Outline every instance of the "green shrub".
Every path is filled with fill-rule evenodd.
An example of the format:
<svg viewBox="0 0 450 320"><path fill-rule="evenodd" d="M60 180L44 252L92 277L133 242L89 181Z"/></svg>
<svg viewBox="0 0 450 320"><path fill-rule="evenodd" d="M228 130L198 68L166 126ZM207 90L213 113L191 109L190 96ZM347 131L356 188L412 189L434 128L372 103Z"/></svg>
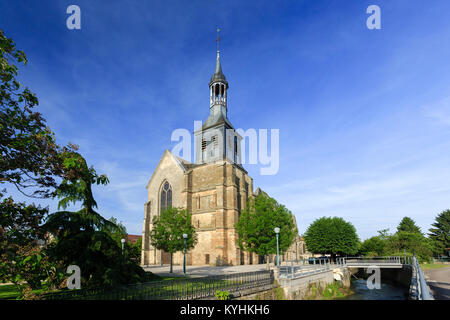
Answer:
<svg viewBox="0 0 450 320"><path fill-rule="evenodd" d="M218 300L230 300L230 293L228 291L224 291L216 290L215 295Z"/></svg>

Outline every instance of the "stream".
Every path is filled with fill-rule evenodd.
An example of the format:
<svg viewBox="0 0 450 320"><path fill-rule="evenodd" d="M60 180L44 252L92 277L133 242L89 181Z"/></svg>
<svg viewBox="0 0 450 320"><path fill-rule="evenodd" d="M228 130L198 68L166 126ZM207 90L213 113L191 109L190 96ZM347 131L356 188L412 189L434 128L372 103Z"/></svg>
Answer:
<svg viewBox="0 0 450 320"><path fill-rule="evenodd" d="M352 279L351 284L351 288L355 293L347 297L346 300L407 300L408 292L404 289L393 285L389 283L381 283L381 289L368 289L367 285L366 280L362 279Z"/></svg>

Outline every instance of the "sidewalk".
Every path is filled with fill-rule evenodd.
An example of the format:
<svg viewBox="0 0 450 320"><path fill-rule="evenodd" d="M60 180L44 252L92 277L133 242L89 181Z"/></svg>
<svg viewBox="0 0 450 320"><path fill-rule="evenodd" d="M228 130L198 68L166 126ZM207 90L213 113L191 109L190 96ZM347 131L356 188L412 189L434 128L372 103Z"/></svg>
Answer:
<svg viewBox="0 0 450 320"><path fill-rule="evenodd" d="M450 300L450 265L449 267L437 269L424 269L425 277L435 299L438 300Z"/></svg>
<svg viewBox="0 0 450 320"><path fill-rule="evenodd" d="M186 272L187 276L192 277L202 277L228 274L250 272L262 271L266 270L266 264L260 264L256 265L250 265L228 266L211 266L207 265L203 266L186 266ZM146 271L149 271L157 275L162 276L183 276L183 266L175 265L173 267L173 273L169 273L170 267L169 265L159 266L145 266L142 268ZM273 262L268 266L273 269Z"/></svg>

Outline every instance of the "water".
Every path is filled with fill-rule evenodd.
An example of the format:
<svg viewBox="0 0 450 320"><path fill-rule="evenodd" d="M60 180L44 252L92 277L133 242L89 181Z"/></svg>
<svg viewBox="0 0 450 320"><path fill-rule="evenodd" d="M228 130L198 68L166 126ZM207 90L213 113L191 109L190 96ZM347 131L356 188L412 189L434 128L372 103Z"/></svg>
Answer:
<svg viewBox="0 0 450 320"><path fill-rule="evenodd" d="M351 280L351 288L355 293L345 299L350 300L407 300L407 292L403 289L388 283L381 283L381 289L368 289L366 280L362 279L356 280Z"/></svg>

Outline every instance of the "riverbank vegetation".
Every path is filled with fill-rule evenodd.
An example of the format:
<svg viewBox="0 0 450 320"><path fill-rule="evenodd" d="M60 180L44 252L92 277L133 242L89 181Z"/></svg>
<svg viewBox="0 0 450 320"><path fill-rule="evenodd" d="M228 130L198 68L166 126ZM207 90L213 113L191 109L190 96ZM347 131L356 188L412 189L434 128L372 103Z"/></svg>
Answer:
<svg viewBox="0 0 450 320"><path fill-rule="evenodd" d="M305 300L333 300L344 299L348 296L352 295L354 292L350 288L344 287L340 281L333 281L332 283L328 284L324 287L319 283L319 284L314 283L310 284L308 291L309 292L305 298Z"/></svg>
<svg viewBox="0 0 450 320"><path fill-rule="evenodd" d="M431 263L433 255L442 254L441 248L449 245L445 237L436 228L429 231L434 230L435 237L431 236L427 237L414 222L414 220L408 217L404 217L399 224L395 233L389 233L389 229L379 230L377 236L374 236L362 242L359 250L359 254L367 256L411 256L416 255L421 263L426 262ZM442 222L439 230L445 231L446 226L441 216L445 216L444 212L437 217ZM443 241L442 243L438 241Z"/></svg>

